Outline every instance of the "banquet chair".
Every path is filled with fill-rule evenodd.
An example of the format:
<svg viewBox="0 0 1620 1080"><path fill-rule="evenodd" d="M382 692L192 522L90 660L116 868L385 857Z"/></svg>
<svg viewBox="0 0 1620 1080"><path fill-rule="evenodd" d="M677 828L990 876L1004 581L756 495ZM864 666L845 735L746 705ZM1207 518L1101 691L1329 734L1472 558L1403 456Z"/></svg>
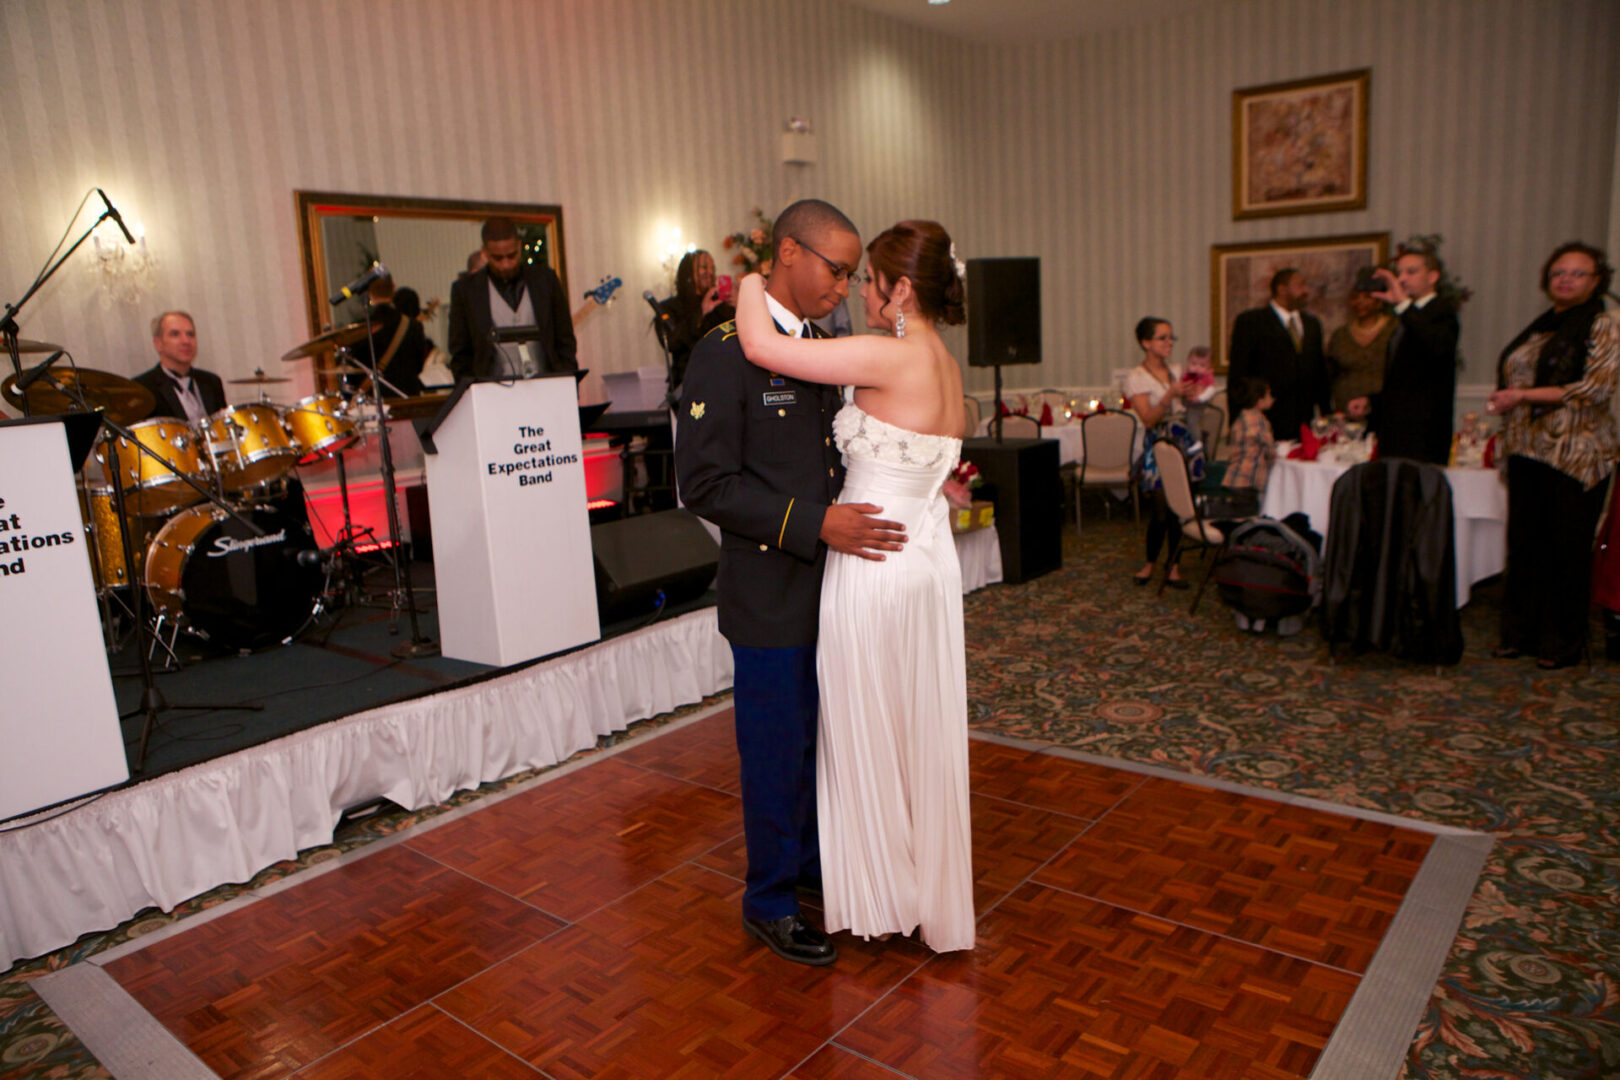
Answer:
<svg viewBox="0 0 1620 1080"><path fill-rule="evenodd" d="M1135 480L1134 455L1138 439L1139 422L1134 413L1111 410L1087 415L1081 422L1082 453L1075 481L1075 517L1077 534L1081 528L1081 498L1086 489L1105 489L1105 513L1111 517L1111 507L1106 500L1106 490L1127 486L1131 495L1134 521L1140 521L1139 494Z"/></svg>
<svg viewBox="0 0 1620 1080"><path fill-rule="evenodd" d="M1222 387L1205 405L1219 410L1223 421L1220 434L1225 435L1229 429L1230 411L1228 390ZM1226 440L1228 444L1223 448L1224 456L1206 443L1206 461L1226 460L1230 453L1230 440Z"/></svg>
<svg viewBox="0 0 1620 1080"><path fill-rule="evenodd" d="M963 439L976 437L978 426L981 420L981 406L978 399L969 395L964 395L964 406L965 418Z"/></svg>
<svg viewBox="0 0 1620 1080"><path fill-rule="evenodd" d="M1036 417L1017 413L1013 413L999 419L1002 424L1001 432L1003 437L1026 438L1041 438L1040 425ZM991 434L994 434L997 421L991 420Z"/></svg>
<svg viewBox="0 0 1620 1080"><path fill-rule="evenodd" d="M1182 531L1182 552L1190 541L1201 551L1215 550L1216 554L1209 564L1192 601L1189 613L1194 613L1209 582L1225 551L1227 538L1222 531L1204 520L1202 512L1194 495L1186 459L1180 447L1167 440L1154 442L1152 449L1159 472L1167 505L1172 513L1179 519ZM1168 572L1161 581L1159 592L1162 593L1169 579Z"/></svg>
<svg viewBox="0 0 1620 1080"><path fill-rule="evenodd" d="M1204 445L1205 460L1213 462L1220 459L1219 450L1222 436L1226 429L1226 415L1224 409L1214 405L1212 401L1201 406L1199 419L1200 437Z"/></svg>

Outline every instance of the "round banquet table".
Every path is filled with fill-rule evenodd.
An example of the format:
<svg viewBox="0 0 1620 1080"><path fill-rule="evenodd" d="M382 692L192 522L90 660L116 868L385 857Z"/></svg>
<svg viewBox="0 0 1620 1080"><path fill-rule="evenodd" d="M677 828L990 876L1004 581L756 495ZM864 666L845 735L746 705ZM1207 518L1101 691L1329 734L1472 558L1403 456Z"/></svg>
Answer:
<svg viewBox="0 0 1620 1080"><path fill-rule="evenodd" d="M1506 560L1505 534L1507 511L1506 486L1497 470L1476 468L1446 468L1445 473L1452 489L1456 567L1456 595L1458 607L1468 604L1472 584L1504 571ZM1352 466L1345 464L1300 461L1279 457L1270 473L1261 510L1263 516L1280 520L1293 512L1303 512L1310 518L1311 528L1327 537L1332 486Z"/></svg>

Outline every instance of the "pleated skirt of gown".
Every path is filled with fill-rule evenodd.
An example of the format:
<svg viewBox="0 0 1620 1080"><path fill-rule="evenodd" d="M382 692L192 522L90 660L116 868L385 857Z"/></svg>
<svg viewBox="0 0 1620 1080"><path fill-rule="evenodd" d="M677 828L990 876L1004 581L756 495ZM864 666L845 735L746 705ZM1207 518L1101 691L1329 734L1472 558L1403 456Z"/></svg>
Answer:
<svg viewBox="0 0 1620 1080"><path fill-rule="evenodd" d="M870 502L883 507L882 518L904 522L909 539L903 550L880 562L832 553L828 559L821 598L818 661L820 696L817 790L825 911L828 931L847 930L864 937L920 929L923 942L938 952L972 948L975 944L967 742L966 684L960 567L939 483L944 470L920 471L870 460L852 459L840 502Z"/></svg>

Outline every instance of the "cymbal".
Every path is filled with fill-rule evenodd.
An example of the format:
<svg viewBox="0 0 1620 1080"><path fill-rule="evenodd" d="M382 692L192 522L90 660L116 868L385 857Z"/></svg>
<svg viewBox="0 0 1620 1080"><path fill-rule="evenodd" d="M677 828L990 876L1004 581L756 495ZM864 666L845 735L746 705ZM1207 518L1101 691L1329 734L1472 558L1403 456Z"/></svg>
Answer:
<svg viewBox="0 0 1620 1080"><path fill-rule="evenodd" d="M384 404L390 419L410 419L430 417L436 415L440 407L449 397L450 391L441 391L394 399L385 399Z"/></svg>
<svg viewBox="0 0 1620 1080"><path fill-rule="evenodd" d="M256 368L253 377L227 380L230 385L260 385L278 383L287 383L293 381L289 378L281 377L267 377L262 368Z"/></svg>
<svg viewBox="0 0 1620 1080"><path fill-rule="evenodd" d="M42 354L63 351L62 346L46 342L26 339L18 339L19 354ZM0 353L4 352L4 348L0 346Z"/></svg>
<svg viewBox="0 0 1620 1080"><path fill-rule="evenodd" d="M370 334L370 324L364 321L357 321L341 327L330 329L287 352L281 358L284 362L321 355L339 347L354 344L367 338Z"/></svg>
<svg viewBox="0 0 1620 1080"><path fill-rule="evenodd" d="M70 390L76 387L91 409L103 409L110 420L126 425L147 418L155 404L155 397L145 387L127 378L110 373L91 369L58 368L52 371L50 376ZM58 415L86 410L72 395L43 379L28 387L26 394L31 411L37 415ZM10 405L21 409L23 396L14 389L17 376L12 375L0 383L0 393Z"/></svg>

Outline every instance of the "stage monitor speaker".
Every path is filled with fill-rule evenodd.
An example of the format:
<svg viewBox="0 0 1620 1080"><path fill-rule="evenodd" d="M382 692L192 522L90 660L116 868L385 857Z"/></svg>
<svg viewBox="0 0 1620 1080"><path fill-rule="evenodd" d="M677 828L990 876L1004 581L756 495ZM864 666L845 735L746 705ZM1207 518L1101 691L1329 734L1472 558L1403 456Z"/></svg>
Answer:
<svg viewBox="0 0 1620 1080"><path fill-rule="evenodd" d="M1063 494L1060 476L1060 445L1057 440L1018 438L996 439L987 438L965 440L960 456L977 466L986 484L995 486L995 525L999 537L1005 583L1020 583L1062 567Z"/></svg>
<svg viewBox="0 0 1620 1080"><path fill-rule="evenodd" d="M1040 272L1039 257L971 259L967 261L968 358L970 366L981 367L1040 363L1042 350Z"/></svg>
<svg viewBox="0 0 1620 1080"><path fill-rule="evenodd" d="M652 615L659 609L661 592L664 607L700 597L712 583L718 570L718 546L694 514L678 509L639 515L591 526L599 614L603 624L641 615Z"/></svg>

